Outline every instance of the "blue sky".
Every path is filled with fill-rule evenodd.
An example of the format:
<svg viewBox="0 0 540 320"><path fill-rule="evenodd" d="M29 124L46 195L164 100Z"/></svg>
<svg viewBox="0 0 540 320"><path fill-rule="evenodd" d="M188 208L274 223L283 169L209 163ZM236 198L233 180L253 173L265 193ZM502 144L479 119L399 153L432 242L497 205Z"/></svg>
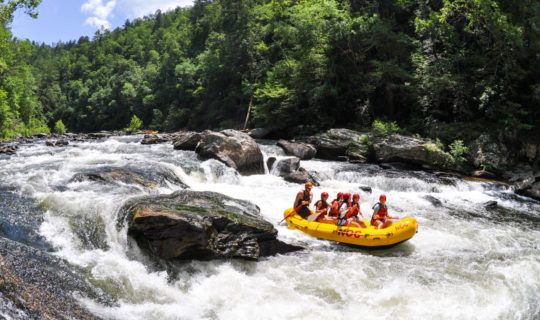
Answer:
<svg viewBox="0 0 540 320"><path fill-rule="evenodd" d="M91 36L101 27L112 29L123 25L126 19L132 19L153 13L159 9L165 11L180 6L187 6L192 4L193 0L43 0L38 9L39 17L35 19L30 18L22 11L17 11L11 27L14 36L20 39L28 39L49 44L61 41L77 40L81 36Z"/></svg>

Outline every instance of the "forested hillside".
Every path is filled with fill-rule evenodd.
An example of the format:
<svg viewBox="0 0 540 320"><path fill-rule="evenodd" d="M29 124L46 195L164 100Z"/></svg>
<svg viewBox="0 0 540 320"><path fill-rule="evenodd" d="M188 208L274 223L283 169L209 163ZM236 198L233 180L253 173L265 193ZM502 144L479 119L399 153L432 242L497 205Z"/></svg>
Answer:
<svg viewBox="0 0 540 320"><path fill-rule="evenodd" d="M507 135L526 134L538 127L540 116L540 2L536 0L435 0L423 1L401 0L297 0L219 0L197 0L192 8L180 9L126 22L122 28L99 32L91 39L82 37L76 41L50 46L12 40L5 20L2 29L0 71L0 130L2 137L32 133L46 121L50 127L59 119L72 131L90 131L125 128L134 114L142 119L145 128L161 130L220 128L242 128L251 105L249 127L270 127L283 134L311 133L332 127L366 128L376 119L394 121L411 132L440 138L447 143L456 139L468 139L481 131Z"/></svg>

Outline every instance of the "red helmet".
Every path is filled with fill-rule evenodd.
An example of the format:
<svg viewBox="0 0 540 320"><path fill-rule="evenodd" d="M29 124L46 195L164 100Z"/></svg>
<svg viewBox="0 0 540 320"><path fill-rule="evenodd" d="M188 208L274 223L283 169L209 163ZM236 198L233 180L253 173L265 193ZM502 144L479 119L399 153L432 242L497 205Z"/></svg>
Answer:
<svg viewBox="0 0 540 320"><path fill-rule="evenodd" d="M386 199L387 199L385 194L381 194L379 198L379 201L386 201Z"/></svg>
<svg viewBox="0 0 540 320"><path fill-rule="evenodd" d="M337 194L337 198L339 198L343 196L343 193L342 192L338 192Z"/></svg>
<svg viewBox="0 0 540 320"><path fill-rule="evenodd" d="M321 198L323 197L327 197L330 195L326 192L322 192L321 194Z"/></svg>
<svg viewBox="0 0 540 320"><path fill-rule="evenodd" d="M349 193L344 193L343 196L343 198L347 199L350 198L351 194Z"/></svg>
<svg viewBox="0 0 540 320"><path fill-rule="evenodd" d="M360 199L360 194L359 193L355 193L354 195L353 193L353 199L357 199L355 198Z"/></svg>

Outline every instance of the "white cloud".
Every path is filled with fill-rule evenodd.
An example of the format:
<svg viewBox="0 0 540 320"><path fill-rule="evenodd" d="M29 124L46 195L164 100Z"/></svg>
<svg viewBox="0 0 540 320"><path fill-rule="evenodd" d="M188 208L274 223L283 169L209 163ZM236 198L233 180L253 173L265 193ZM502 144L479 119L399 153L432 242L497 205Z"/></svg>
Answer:
<svg viewBox="0 0 540 320"><path fill-rule="evenodd" d="M142 17L142 16L154 13L158 10L165 11L173 9L179 6L188 6L193 4L193 0L108 0L87 0L81 7L82 11L90 15L85 21L85 23L100 28L102 27L108 29L111 27L110 19L114 16L113 11L117 13L121 16L124 15L131 19Z"/></svg>
<svg viewBox="0 0 540 320"><path fill-rule="evenodd" d="M159 9L162 11L166 11L175 8L179 6L185 7L193 4L193 0L119 0L119 7L128 17L133 18L137 18L146 15L154 13Z"/></svg>
<svg viewBox="0 0 540 320"><path fill-rule="evenodd" d="M105 3L101 0L89 0L81 6L81 10L90 14L91 16L86 19L84 23L91 25L101 28L102 27L107 29L110 28L110 23L109 19L113 16L112 11L115 9L117 2L116 0L110 0Z"/></svg>

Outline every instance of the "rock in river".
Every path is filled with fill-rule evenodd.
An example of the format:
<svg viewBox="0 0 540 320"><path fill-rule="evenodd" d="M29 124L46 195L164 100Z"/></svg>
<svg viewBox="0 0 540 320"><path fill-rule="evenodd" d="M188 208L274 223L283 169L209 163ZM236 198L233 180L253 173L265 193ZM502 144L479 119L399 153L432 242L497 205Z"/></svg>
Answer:
<svg viewBox="0 0 540 320"><path fill-rule="evenodd" d="M202 137L195 150L198 155L204 159L212 158L222 162L228 166L237 170L242 174L246 175L255 174L264 174L264 162L263 155L258 145L255 140L245 133L235 130L229 130L218 132L206 131L202 133Z"/></svg>
<svg viewBox="0 0 540 320"><path fill-rule="evenodd" d="M252 260L256 260L264 256L295 251L301 248L286 244L276 239L277 231L270 223L262 219L259 214L259 208L250 202L231 198L221 194L212 192L199 192L188 190L181 190L169 195L147 196L129 200L120 211L120 219L126 219L128 223L128 232L137 242L141 248L145 249L152 255L156 257L169 260L176 259L195 259L238 258Z"/></svg>
<svg viewBox="0 0 540 320"><path fill-rule="evenodd" d="M291 142L284 140L278 140L277 145L283 149L287 155L295 156L302 160L307 160L311 159L315 156L316 152L315 147L309 144L305 143Z"/></svg>
<svg viewBox="0 0 540 320"><path fill-rule="evenodd" d="M174 172L167 168L158 166L153 166L152 168L148 168L133 166L118 167L104 166L91 169L75 174L69 182L91 181L116 184L121 183L135 185L139 185L147 188L166 187L168 182L186 188L188 187Z"/></svg>

